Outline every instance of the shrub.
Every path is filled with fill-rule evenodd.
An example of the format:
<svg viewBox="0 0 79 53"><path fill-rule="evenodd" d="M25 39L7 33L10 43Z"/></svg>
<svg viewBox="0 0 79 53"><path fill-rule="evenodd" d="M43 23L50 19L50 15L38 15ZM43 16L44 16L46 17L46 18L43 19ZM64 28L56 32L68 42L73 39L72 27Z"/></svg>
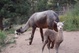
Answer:
<svg viewBox="0 0 79 53"><path fill-rule="evenodd" d="M65 15L60 15L59 17L60 21L65 21Z"/></svg>
<svg viewBox="0 0 79 53"><path fill-rule="evenodd" d="M74 4L74 8L68 11L67 14L63 15L60 16L60 21L65 21L64 25L65 23L64 30L70 31L79 30L79 4L78 2L75 6Z"/></svg>
<svg viewBox="0 0 79 53"><path fill-rule="evenodd" d="M3 31L0 31L0 45L5 45L5 41L7 36L5 34Z"/></svg>
<svg viewBox="0 0 79 53"><path fill-rule="evenodd" d="M64 29L67 30L71 31L74 30L78 30L79 26L78 28L78 22L76 18L72 16L67 16L65 23Z"/></svg>
<svg viewBox="0 0 79 53"><path fill-rule="evenodd" d="M64 29L70 31L79 30L79 3L78 3L74 6L73 10L72 8L69 12L66 12L68 13L62 16L60 16L60 20L64 20L65 22L65 24Z"/></svg>

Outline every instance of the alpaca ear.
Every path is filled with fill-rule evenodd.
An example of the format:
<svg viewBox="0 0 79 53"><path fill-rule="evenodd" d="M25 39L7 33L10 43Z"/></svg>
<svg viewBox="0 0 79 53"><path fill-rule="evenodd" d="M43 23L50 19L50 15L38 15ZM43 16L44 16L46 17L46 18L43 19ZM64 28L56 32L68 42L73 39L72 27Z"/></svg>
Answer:
<svg viewBox="0 0 79 53"><path fill-rule="evenodd" d="M18 28L21 29L22 29L22 27Z"/></svg>
<svg viewBox="0 0 79 53"><path fill-rule="evenodd" d="M58 22L54 21L55 24L58 24L56 23Z"/></svg>
<svg viewBox="0 0 79 53"><path fill-rule="evenodd" d="M22 30L22 27L21 28Z"/></svg>

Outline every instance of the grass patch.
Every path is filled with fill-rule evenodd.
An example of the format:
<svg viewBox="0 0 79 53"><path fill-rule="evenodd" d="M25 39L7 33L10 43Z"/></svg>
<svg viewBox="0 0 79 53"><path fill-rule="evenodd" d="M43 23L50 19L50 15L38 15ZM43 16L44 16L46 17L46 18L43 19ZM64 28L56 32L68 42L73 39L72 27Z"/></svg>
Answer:
<svg viewBox="0 0 79 53"><path fill-rule="evenodd" d="M15 39L13 37L13 33L12 35L10 34L5 34L8 32L5 33L4 31L0 31L0 53L2 48L8 46L6 45L16 43Z"/></svg>
<svg viewBox="0 0 79 53"><path fill-rule="evenodd" d="M14 31L16 31L12 28L4 31L6 34L14 34Z"/></svg>
<svg viewBox="0 0 79 53"><path fill-rule="evenodd" d="M0 31L0 43L1 47L3 45L5 45L5 41L7 36L5 34L3 31Z"/></svg>

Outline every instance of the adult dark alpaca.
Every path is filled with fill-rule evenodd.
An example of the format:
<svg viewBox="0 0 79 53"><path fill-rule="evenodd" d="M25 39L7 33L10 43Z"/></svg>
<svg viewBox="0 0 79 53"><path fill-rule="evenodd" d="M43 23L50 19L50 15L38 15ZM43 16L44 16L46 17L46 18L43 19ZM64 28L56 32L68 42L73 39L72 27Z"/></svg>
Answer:
<svg viewBox="0 0 79 53"><path fill-rule="evenodd" d="M15 31L15 33L23 33L27 30L28 30L29 27L32 27L32 32L29 44L30 44L31 46L34 35L36 27L40 28L40 30L42 41L44 41L43 32L43 28L55 29L53 30L58 31L57 28L57 26L54 22L54 21L59 22L59 18L57 14L52 10L46 10L48 11L37 12L32 15L27 22L24 27L20 28Z"/></svg>

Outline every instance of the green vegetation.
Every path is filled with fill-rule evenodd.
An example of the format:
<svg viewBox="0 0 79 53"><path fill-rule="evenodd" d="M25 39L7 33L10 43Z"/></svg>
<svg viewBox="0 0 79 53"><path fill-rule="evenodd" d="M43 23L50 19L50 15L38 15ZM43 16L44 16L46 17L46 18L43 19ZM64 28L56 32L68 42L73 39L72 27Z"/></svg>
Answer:
<svg viewBox="0 0 79 53"><path fill-rule="evenodd" d="M5 41L7 36L5 34L3 31L0 31L0 45L5 45Z"/></svg>
<svg viewBox="0 0 79 53"><path fill-rule="evenodd" d="M74 8L68 11L65 15L61 16L60 17L61 22L63 19L65 22L65 24L64 29L68 31L70 31L79 30L79 3L77 3L74 7Z"/></svg>
<svg viewBox="0 0 79 53"><path fill-rule="evenodd" d="M71 6L69 5L73 5L77 2L79 1L77 0L71 0L73 1L69 0L60 0L62 1L54 0L0 0L0 29L3 30L3 24L4 18L7 19L11 19L7 21L6 26L8 24L12 24L10 25L15 24L21 24L26 23L26 22L31 15L35 12L47 10L54 9L52 10L59 11L61 9L62 11L61 7L65 6L66 8L67 5ZM60 9L59 10L59 8L60 8Z"/></svg>
<svg viewBox="0 0 79 53"><path fill-rule="evenodd" d="M14 34L14 31L16 31L12 28L4 31L6 34Z"/></svg>
<svg viewBox="0 0 79 53"><path fill-rule="evenodd" d="M11 32L1 31L0 32L0 46L7 46L5 45L17 42L14 40L14 36L10 34L9 33ZM10 29L10 31L11 31L11 30Z"/></svg>
<svg viewBox="0 0 79 53"><path fill-rule="evenodd" d="M1 31L0 32L0 53L2 49L2 48L6 46L8 45L6 44L9 44L16 43L16 42L13 37L13 36L8 34L7 32Z"/></svg>

